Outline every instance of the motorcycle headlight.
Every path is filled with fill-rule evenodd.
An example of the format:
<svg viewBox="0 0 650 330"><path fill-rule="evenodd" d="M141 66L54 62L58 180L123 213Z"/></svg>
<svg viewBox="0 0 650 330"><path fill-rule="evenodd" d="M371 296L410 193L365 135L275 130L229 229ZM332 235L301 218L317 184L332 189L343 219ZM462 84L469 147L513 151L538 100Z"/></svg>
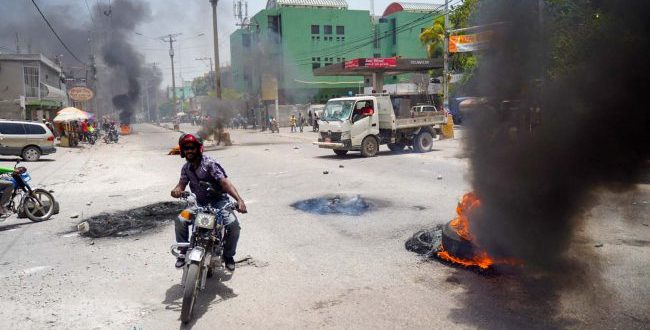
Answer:
<svg viewBox="0 0 650 330"><path fill-rule="evenodd" d="M199 213L196 218L195 225L202 228L208 229L212 229L214 226L216 217L214 215L207 213Z"/></svg>

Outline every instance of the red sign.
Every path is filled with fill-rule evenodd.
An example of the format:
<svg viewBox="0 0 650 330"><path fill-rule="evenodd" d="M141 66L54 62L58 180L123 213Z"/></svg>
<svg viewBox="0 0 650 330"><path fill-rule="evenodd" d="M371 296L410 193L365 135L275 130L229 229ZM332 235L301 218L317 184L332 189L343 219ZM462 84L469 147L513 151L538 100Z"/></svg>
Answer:
<svg viewBox="0 0 650 330"><path fill-rule="evenodd" d="M365 58L349 60L344 63L344 69L353 69L361 67L370 68L389 68L397 66L397 58L393 57L389 58Z"/></svg>
<svg viewBox="0 0 650 330"><path fill-rule="evenodd" d="M345 62L344 67L346 69L351 69L359 67L359 59L354 59Z"/></svg>
<svg viewBox="0 0 650 330"><path fill-rule="evenodd" d="M397 65L397 60L394 56L390 58L367 58L365 61L365 66L369 68L381 68L396 67Z"/></svg>

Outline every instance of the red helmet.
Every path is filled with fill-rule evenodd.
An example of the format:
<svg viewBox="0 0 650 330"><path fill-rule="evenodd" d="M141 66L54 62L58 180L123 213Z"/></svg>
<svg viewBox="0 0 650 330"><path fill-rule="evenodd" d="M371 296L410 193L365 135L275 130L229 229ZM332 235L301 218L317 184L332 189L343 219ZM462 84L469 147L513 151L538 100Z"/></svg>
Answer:
<svg viewBox="0 0 650 330"><path fill-rule="evenodd" d="M183 145L189 143L195 143L198 148L200 153L202 154L204 150L203 146L203 142L201 138L192 134L187 133L180 136L178 144L180 149L180 156L185 159L185 154L183 150Z"/></svg>

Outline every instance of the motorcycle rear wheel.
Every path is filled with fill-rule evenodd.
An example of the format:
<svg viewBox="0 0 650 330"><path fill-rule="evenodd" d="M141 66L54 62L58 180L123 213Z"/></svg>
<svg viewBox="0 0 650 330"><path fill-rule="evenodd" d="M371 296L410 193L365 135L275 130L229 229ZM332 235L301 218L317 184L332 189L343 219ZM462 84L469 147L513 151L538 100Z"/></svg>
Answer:
<svg viewBox="0 0 650 330"><path fill-rule="evenodd" d="M200 268L198 264L194 263L190 264L185 278L183 298L182 304L181 315L181 322L186 323L190 321L192 317L193 306L195 302L199 284Z"/></svg>
<svg viewBox="0 0 650 330"><path fill-rule="evenodd" d="M25 201L22 207L26 215L31 221L35 222L39 222L47 220L53 215L55 206L55 202L54 198L51 193L43 189L36 189L32 191L32 196L27 196Z"/></svg>

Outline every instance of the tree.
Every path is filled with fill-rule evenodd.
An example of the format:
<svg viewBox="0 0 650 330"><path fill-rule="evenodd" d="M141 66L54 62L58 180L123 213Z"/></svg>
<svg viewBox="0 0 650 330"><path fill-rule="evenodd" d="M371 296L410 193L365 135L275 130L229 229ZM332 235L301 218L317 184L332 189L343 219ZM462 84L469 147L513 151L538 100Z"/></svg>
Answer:
<svg viewBox="0 0 650 330"><path fill-rule="evenodd" d="M424 29L419 38L423 45L426 47L428 55L431 58L438 57L442 56L444 49L444 30L445 32L444 23L444 17L437 17L434 21L432 26Z"/></svg>
<svg viewBox="0 0 650 330"><path fill-rule="evenodd" d="M205 75L203 76L197 77L193 79L192 84L191 86L195 96L208 95L209 92L212 88L211 80L209 79L209 75Z"/></svg>

